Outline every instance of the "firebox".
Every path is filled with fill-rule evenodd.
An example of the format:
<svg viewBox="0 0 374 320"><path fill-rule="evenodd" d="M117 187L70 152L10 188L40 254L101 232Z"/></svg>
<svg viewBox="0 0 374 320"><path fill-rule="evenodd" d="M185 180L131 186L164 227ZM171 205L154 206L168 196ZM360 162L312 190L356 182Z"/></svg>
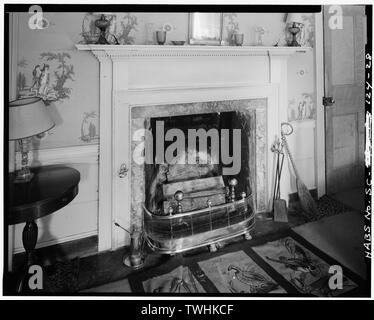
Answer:
<svg viewBox="0 0 374 320"><path fill-rule="evenodd" d="M144 140L135 139L144 147L141 164L137 159L133 159L133 166L141 167L142 180L138 175L134 188L139 187L139 181L144 180L144 192L142 228L148 244L152 249L163 253L172 254L207 245L212 252L219 247L221 241L242 235L247 239L251 238L250 233L254 226L254 216L263 201L264 191L258 183L264 180L261 169L264 153L262 144L265 139L265 131L260 122L265 120L265 111L266 99L218 101L190 104L155 106L152 113L149 107L134 108L132 115L133 121L133 136L140 137L135 133L142 129ZM135 143L132 149L139 149L139 145Z"/></svg>

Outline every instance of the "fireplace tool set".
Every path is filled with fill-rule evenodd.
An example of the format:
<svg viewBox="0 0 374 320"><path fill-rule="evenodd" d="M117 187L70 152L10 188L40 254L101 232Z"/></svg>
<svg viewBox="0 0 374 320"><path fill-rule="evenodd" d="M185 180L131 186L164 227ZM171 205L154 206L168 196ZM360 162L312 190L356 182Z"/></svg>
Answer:
<svg viewBox="0 0 374 320"><path fill-rule="evenodd" d="M289 159L295 175L296 179L296 183L297 191L300 203L300 204L307 219L312 220L318 216L318 211L317 206L308 189L302 180L295 165L293 157L289 149L288 143L286 137L286 136L291 134L293 131L291 124L287 123L281 123L282 130L281 131L282 138L282 143L284 146L287 155ZM285 131L288 126L291 131L289 132Z"/></svg>
<svg viewBox="0 0 374 320"><path fill-rule="evenodd" d="M274 188L273 197L273 217L274 221L281 222L288 222L287 212L287 208L286 201L280 198L280 186L281 176L284 160L283 144L278 140L272 146L270 150L276 154L276 168Z"/></svg>

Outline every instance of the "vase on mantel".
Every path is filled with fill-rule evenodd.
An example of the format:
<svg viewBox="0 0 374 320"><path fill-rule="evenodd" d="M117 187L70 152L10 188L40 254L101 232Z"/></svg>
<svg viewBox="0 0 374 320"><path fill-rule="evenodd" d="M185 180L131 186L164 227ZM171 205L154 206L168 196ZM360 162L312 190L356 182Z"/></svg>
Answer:
<svg viewBox="0 0 374 320"><path fill-rule="evenodd" d="M167 33L166 31L156 31L156 39L158 44L160 45L164 45L166 41L166 37Z"/></svg>
<svg viewBox="0 0 374 320"><path fill-rule="evenodd" d="M259 26L255 28L255 45L258 46L263 46L263 38L266 31L263 27Z"/></svg>
<svg viewBox="0 0 374 320"><path fill-rule="evenodd" d="M145 42L146 45L150 45L154 44L154 23L146 23L145 26L146 37Z"/></svg>

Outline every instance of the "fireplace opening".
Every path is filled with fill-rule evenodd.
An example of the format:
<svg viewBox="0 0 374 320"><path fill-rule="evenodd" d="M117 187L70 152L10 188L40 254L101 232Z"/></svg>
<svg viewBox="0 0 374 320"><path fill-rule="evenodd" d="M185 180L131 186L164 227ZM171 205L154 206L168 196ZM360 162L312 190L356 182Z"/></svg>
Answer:
<svg viewBox="0 0 374 320"><path fill-rule="evenodd" d="M144 164L145 183L144 228L147 241L152 248L169 253L184 251L197 246L210 245L224 239L243 234L248 238L254 221L253 196L255 189L255 135L253 114L239 111L222 112L164 117L152 117L148 122L151 142L146 145L152 149L150 162Z"/></svg>

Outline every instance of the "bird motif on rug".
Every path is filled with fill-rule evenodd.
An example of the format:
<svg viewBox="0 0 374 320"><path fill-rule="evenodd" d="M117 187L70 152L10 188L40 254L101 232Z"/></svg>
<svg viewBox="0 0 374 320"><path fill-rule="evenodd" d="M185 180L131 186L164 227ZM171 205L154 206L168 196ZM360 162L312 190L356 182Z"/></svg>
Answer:
<svg viewBox="0 0 374 320"><path fill-rule="evenodd" d="M243 270L237 266L233 265L229 265L228 271L233 271L234 275L233 279L229 281L230 289L234 294L239 292L233 286L233 281L235 279L249 287L249 293L258 293L263 294L268 293L274 290L279 287L277 284L269 280L265 277L259 273L255 272L251 270ZM239 293L245 293L243 290Z"/></svg>

